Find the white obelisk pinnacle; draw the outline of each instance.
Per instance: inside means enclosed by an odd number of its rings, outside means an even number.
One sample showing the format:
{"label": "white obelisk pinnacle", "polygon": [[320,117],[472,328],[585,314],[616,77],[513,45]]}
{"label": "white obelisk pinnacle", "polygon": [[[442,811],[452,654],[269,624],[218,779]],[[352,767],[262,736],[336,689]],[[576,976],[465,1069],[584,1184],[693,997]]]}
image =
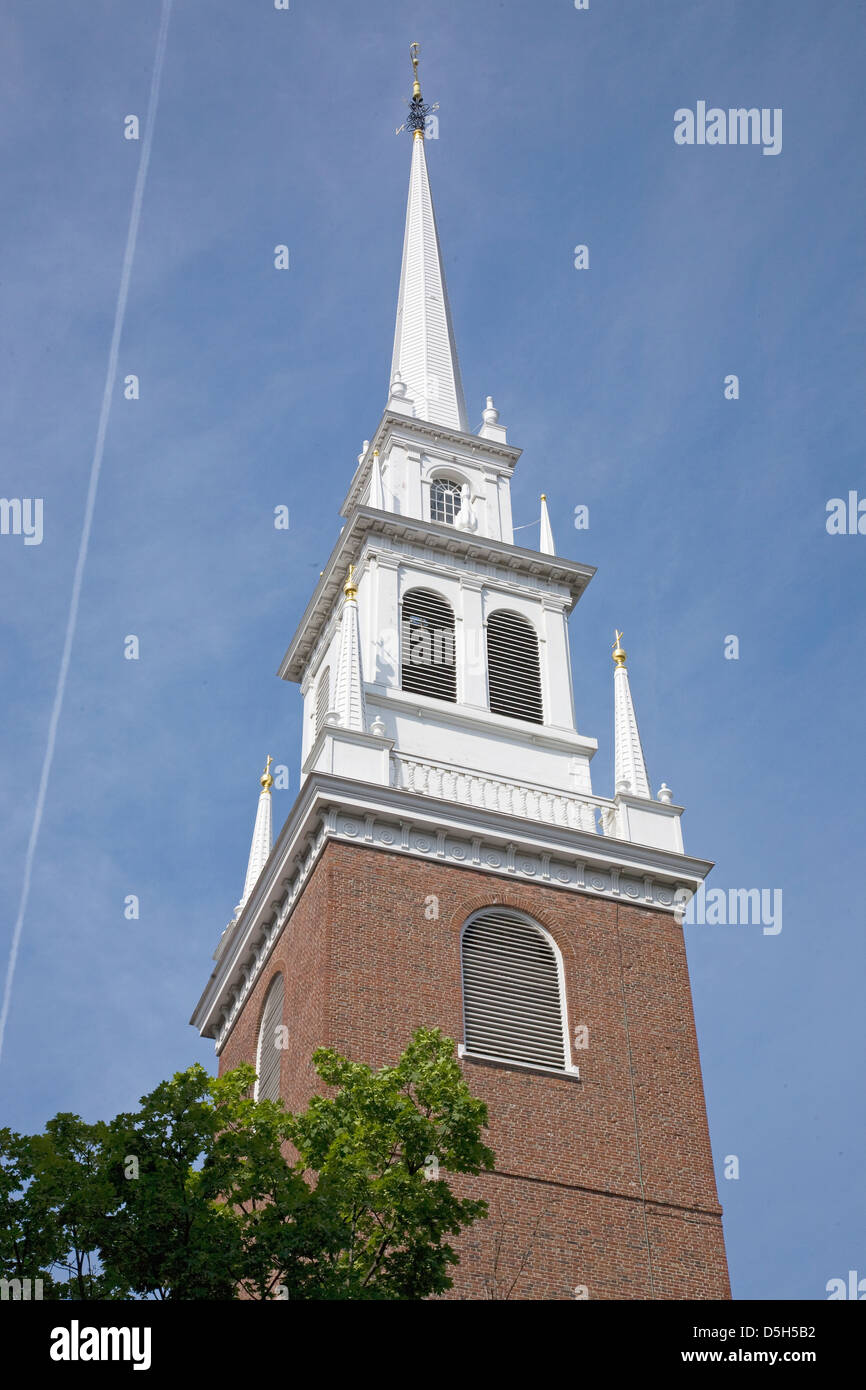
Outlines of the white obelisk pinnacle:
{"label": "white obelisk pinnacle", "polygon": [[539,549],[542,553],[555,555],[556,551],[548,511],[546,494],[541,494],[541,507],[540,536]]}
{"label": "white obelisk pinnacle", "polygon": [[624,792],[638,797],[651,798],[651,794],[637,722],[631,695],[628,675],[626,667],[626,653],[621,644],[622,633],[617,630],[613,654],[615,665],[614,689],[615,705],[615,793]]}
{"label": "white obelisk pinnacle", "polygon": [[345,599],[342,614],[334,705],[340,727],[365,732],[367,728],[360,653],[360,636],[357,594],[353,576],[353,567],[350,567],[348,578],[344,586]]}
{"label": "white obelisk pinnacle", "polygon": [[262,789],[259,798],[243,894],[235,910],[235,918],[239,914],[249,897],[270,854],[273,842],[272,833],[272,821],[271,788],[274,783],[269,771],[272,759],[268,754],[265,770],[260,779]]}
{"label": "white obelisk pinnacle", "polygon": [[380,510],[385,508],[381,468],[378,450],[374,450],[372,464],[369,505]]}

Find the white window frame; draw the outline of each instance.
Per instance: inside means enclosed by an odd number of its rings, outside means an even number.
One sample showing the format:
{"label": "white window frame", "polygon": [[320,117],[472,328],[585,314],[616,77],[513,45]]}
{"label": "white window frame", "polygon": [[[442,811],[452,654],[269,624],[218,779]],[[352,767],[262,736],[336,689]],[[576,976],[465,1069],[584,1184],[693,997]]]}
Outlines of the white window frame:
{"label": "white window frame", "polygon": [[[472,913],[463,924],[460,934],[461,1000],[461,1022],[464,1041],[458,1044],[458,1057],[474,1060],[493,1062],[504,1067],[537,1071],[551,1075],[580,1078],[579,1067],[573,1063],[569,1025],[564,966],[561,951],[555,939],[543,925],[527,913],[506,904],[491,903]],[[463,941],[466,930],[470,925],[491,912],[507,913],[541,933],[552,948],[556,963],[561,1019],[563,1031],[563,1053],[567,1065],[562,1069],[468,1050],[465,1042],[466,1032],[464,961]]]}
{"label": "white window frame", "polygon": [[448,484],[460,491],[468,480],[457,475],[441,471],[434,471],[429,478],[428,508],[430,521],[436,524],[447,525],[453,527],[456,523],[456,518],[459,513],[459,505],[455,510],[455,518],[450,522],[433,516],[433,490],[437,484]]}

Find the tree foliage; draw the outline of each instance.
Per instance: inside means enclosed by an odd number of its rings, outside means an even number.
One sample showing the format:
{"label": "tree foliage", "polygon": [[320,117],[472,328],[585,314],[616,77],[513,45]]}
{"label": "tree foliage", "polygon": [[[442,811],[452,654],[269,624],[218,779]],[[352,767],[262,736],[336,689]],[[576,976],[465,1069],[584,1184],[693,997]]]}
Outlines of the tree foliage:
{"label": "tree foliage", "polygon": [[454,1043],[435,1030],[419,1030],[395,1065],[376,1070],[324,1048],[314,1054],[315,1069],[331,1093],[315,1096],[304,1114],[292,1115],[278,1102],[251,1099],[255,1070],[244,1064],[216,1079],[197,1064],[163,1082],[141,1100],[140,1109],[91,1125],[71,1114],[57,1115],[37,1137],[0,1130],[0,1277],[42,1279],[44,1298],[292,1299],[419,1299],[451,1287],[449,1271],[458,1261],[449,1239],[487,1214],[485,1202],[456,1196],[444,1174],[476,1174],[494,1162],[482,1139],[487,1107],[470,1094],[454,1054]]}

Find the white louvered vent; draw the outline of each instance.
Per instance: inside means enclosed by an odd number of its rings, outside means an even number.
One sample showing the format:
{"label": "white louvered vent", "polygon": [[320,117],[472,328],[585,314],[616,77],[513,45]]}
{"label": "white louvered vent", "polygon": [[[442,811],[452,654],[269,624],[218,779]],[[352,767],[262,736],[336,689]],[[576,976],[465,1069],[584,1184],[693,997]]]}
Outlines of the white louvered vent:
{"label": "white louvered vent", "polygon": [[536,723],[543,723],[543,713],[537,636],[531,624],[521,616],[510,612],[495,611],[488,619],[487,629],[488,683],[490,708],[492,712]]}
{"label": "white louvered vent", "polygon": [[472,920],[464,929],[462,947],[465,1052],[500,1060],[564,1070],[568,1069],[557,953],[543,932],[536,926],[509,910],[490,909]]}
{"label": "white louvered vent", "polygon": [[315,731],[317,735],[325,725],[325,717],[329,709],[330,691],[330,667],[325,667],[320,676],[317,687],[315,714]]}
{"label": "white louvered vent", "polygon": [[461,488],[459,484],[447,479],[437,479],[431,485],[431,520],[447,524],[453,524],[461,506]]}
{"label": "white louvered vent", "polygon": [[453,702],[456,701],[456,681],[454,627],[454,615],[448,603],[436,593],[421,588],[406,592],[402,606],[401,639],[401,685],[403,690]]}
{"label": "white louvered vent", "polygon": [[284,1001],[284,983],[282,974],[277,974],[266,995],[259,1035],[256,1062],[257,1081],[254,1098],[275,1100],[279,1098],[281,1049],[279,1045],[282,1040],[281,1031]]}

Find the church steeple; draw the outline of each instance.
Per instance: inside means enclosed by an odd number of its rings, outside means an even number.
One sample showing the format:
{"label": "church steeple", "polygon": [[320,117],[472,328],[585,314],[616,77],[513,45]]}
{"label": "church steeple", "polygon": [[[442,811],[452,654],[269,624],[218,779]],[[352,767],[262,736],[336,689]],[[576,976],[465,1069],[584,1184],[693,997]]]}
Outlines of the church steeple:
{"label": "church steeple", "polygon": [[426,162],[424,133],[426,119],[431,109],[422,99],[418,77],[418,44],[411,45],[414,74],[413,94],[406,126],[413,134],[409,190],[391,373],[391,387],[397,381],[399,395],[416,418],[468,433],[467,415]]}
{"label": "church steeple", "polygon": [[[490,395],[476,433],[469,432],[425,160],[425,106],[413,47],[411,175],[390,390],[378,424],[365,441],[342,510],[344,520],[279,669],[282,678],[299,683],[304,700],[299,791],[271,851],[270,773],[265,771],[241,910],[225,930],[193,1022],[216,1041],[222,1075],[240,1063],[276,1059],[271,1077],[289,1109],[311,1093],[310,1055],[322,1045],[374,1066],[393,1064],[417,1024],[454,1038],[467,1084],[486,1104],[497,1169],[477,1175],[478,1190],[517,1227],[532,1204],[550,1212],[533,1250],[530,1297],[556,1301],[573,1295],[653,1299],[728,1298],[729,1292],[690,1004],[682,928],[683,908],[711,866],[684,853],[678,806],[666,786],[652,799],[619,634],[615,645],[616,790],[612,798],[594,792],[589,766],[598,746],[575,723],[568,620],[595,570],[556,551],[546,498],[514,528],[509,487],[521,450],[510,443]],[[639,1000],[644,1034],[671,1043],[664,1067],[617,1026],[605,1029],[604,1056],[584,1038],[625,994]],[[500,1257],[493,1226],[461,1248],[454,1296],[476,1299]],[[610,1117],[636,1113],[640,1106],[641,1148],[622,1144]],[[526,1143],[553,1130],[581,1134],[581,1145]],[[273,1050],[275,1024],[288,1034],[281,1056]]]}

